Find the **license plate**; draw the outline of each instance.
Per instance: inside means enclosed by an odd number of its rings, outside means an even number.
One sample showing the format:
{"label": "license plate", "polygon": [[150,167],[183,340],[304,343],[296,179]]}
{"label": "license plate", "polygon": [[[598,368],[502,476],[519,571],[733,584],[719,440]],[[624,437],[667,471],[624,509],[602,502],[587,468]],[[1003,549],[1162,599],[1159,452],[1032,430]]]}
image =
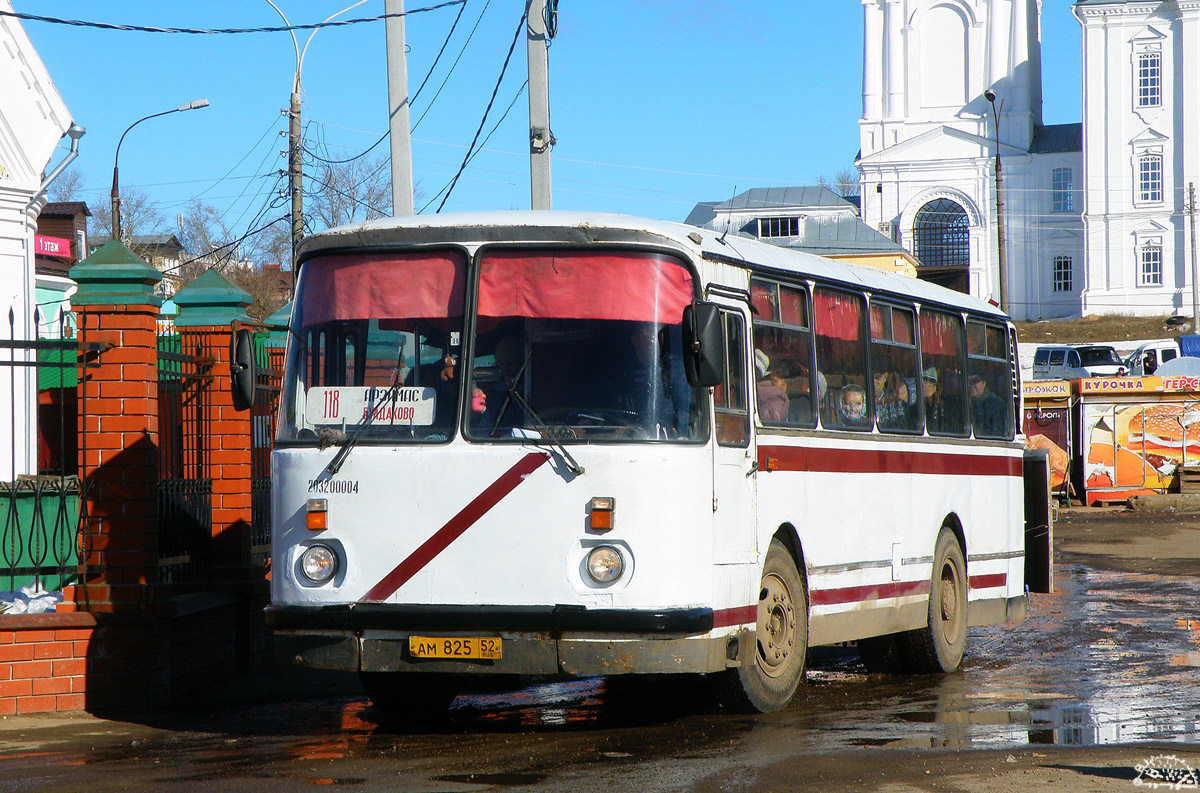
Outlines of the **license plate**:
{"label": "license plate", "polygon": [[502,658],[502,639],[491,637],[433,637],[409,636],[409,651],[413,658],[457,659],[491,660]]}

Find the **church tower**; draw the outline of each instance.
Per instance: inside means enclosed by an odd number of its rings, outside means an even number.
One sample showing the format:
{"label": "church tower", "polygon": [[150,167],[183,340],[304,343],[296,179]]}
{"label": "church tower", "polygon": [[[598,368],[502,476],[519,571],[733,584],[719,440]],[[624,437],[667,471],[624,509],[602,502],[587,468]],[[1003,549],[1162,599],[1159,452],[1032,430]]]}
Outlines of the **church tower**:
{"label": "church tower", "polygon": [[[1053,283],[1042,283],[1037,261],[1038,245],[1031,228],[1041,216],[1037,193],[1040,172],[1036,155],[1046,144],[1041,114],[1040,0],[864,0],[863,108],[860,123],[860,183],[863,220],[899,242],[921,262],[921,277],[1000,303],[994,161],[999,147],[1004,193],[1009,313],[1023,319],[1043,287],[1053,292]],[[984,96],[988,89],[995,93],[994,104]],[[1061,149],[1065,142],[1057,139],[1050,148]]]}

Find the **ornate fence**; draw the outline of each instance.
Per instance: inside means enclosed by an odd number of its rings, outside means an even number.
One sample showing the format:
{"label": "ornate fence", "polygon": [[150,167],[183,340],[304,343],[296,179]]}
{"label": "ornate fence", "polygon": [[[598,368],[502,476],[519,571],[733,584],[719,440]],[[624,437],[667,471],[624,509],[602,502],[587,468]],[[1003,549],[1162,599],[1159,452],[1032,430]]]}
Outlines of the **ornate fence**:
{"label": "ornate fence", "polygon": [[[282,372],[282,349],[267,347],[259,343],[256,347],[259,371],[254,403],[251,408],[251,494],[252,498],[251,559],[257,563],[265,562],[269,557],[271,521],[270,516],[271,486],[271,449],[276,427],[276,412],[280,391]],[[265,341],[264,336],[257,341]]]}
{"label": "ornate fence", "polygon": [[0,602],[0,611],[11,610],[44,593],[53,593],[79,580],[81,551],[85,543],[80,516],[82,483],[76,472],[79,439],[77,391],[80,345],[74,337],[74,318],[70,313],[60,311],[45,323],[39,311],[34,312],[36,339],[19,339],[15,312],[9,309],[4,337],[0,339],[0,381],[6,386],[12,414],[7,428],[11,471],[32,468],[25,461],[28,443],[36,438],[36,473],[20,474],[10,481],[0,482],[0,589],[8,593]]}
{"label": "ornate fence", "polygon": [[158,459],[158,550],[159,578],[162,583],[194,580],[206,571],[212,538],[212,483],[208,449],[210,390],[214,360],[207,334],[200,331],[172,328],[158,334],[158,414],[159,436]]}

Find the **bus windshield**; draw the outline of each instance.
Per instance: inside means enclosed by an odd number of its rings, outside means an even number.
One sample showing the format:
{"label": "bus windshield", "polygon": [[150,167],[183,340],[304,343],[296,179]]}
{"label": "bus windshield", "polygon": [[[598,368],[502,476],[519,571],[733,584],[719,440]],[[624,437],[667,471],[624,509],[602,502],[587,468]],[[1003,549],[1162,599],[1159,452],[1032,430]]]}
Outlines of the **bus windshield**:
{"label": "bus windshield", "polygon": [[444,442],[451,438],[458,413],[457,367],[463,328],[467,271],[465,254],[453,251],[413,253],[379,253],[326,256],[306,262],[298,285],[287,371],[278,432],[278,440],[338,443],[349,437],[390,442]]}
{"label": "bus windshield", "polygon": [[551,436],[563,442],[621,440],[694,441],[706,439],[707,424],[702,405],[703,392],[687,385],[682,358],[682,313],[695,294],[692,276],[679,260],[663,254],[625,251],[521,250],[504,249],[488,253],[481,258],[467,435],[474,441],[498,441]]}

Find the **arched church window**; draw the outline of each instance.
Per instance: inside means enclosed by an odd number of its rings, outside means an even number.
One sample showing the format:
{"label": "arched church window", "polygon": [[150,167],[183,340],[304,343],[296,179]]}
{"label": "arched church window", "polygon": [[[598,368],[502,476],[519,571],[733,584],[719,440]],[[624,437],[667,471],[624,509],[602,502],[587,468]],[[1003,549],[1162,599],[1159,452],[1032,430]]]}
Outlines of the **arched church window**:
{"label": "arched church window", "polygon": [[940,198],[925,205],[918,210],[914,218],[913,232],[915,249],[914,254],[923,266],[969,266],[969,220],[966,212],[960,205],[946,198]]}

